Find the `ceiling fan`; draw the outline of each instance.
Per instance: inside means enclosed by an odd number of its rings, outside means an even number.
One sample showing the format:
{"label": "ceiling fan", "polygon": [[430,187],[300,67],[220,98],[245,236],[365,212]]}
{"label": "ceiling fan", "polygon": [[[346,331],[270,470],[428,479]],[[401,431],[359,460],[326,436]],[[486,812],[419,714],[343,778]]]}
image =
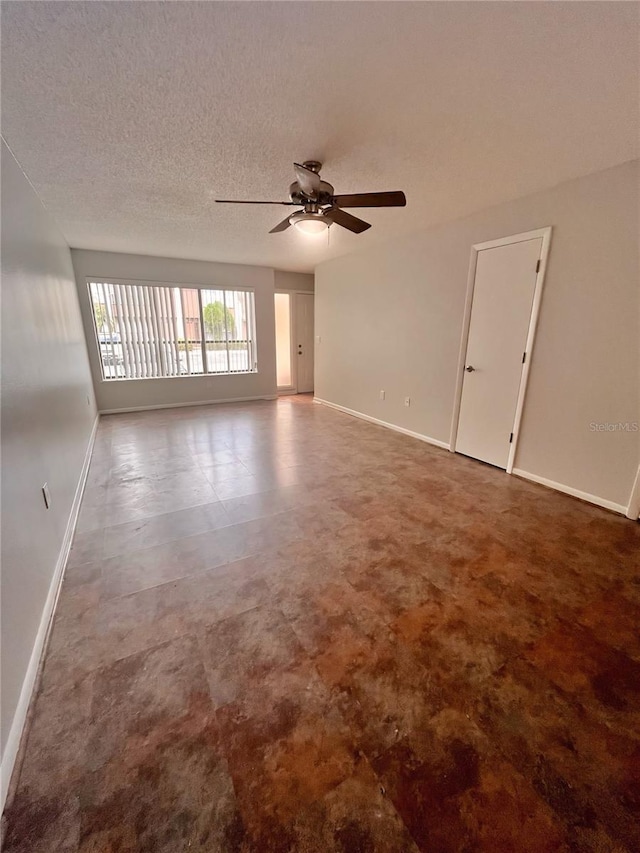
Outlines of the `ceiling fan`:
{"label": "ceiling fan", "polygon": [[276,204],[288,206],[302,206],[302,209],[291,214],[268,232],[277,233],[286,230],[290,225],[307,234],[319,234],[334,223],[356,233],[360,233],[370,228],[370,224],[346,212],[343,208],[376,207],[401,207],[406,205],[406,197],[402,191],[335,195],[333,186],[320,178],[321,163],[316,161],[306,161],[302,164],[294,163],[296,179],[289,187],[289,201],[254,201],[222,200],[216,199],[216,203],[253,204]]}

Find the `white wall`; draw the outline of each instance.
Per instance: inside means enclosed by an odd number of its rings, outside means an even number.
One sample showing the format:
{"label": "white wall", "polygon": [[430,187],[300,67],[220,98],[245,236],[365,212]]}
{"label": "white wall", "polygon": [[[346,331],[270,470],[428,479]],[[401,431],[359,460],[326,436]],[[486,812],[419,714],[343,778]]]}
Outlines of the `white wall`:
{"label": "white wall", "polygon": [[[640,455],[640,433],[591,431],[590,423],[640,421],[640,290],[638,260],[638,160],[481,212],[465,219],[319,265],[316,270],[316,333],[323,341],[316,345],[316,393],[317,397],[448,443],[451,424],[471,244],[550,225],[554,230],[515,468],[625,508],[628,503]],[[403,407],[404,396],[411,396],[411,408]],[[379,390],[386,390],[386,401],[379,401]]]}
{"label": "white wall", "polygon": [[[251,398],[273,398],[276,393],[274,289],[313,290],[313,275],[285,272],[262,267],[81,250],[73,249],[72,256],[98,406],[101,411]],[[257,353],[258,373],[221,376],[204,376],[104,382],[101,375],[100,358],[95,337],[86,280],[93,277],[99,280],[122,279],[187,284],[204,287],[249,287],[255,290]]]}
{"label": "white wall", "polygon": [[[2,466],[2,690],[1,703],[2,801],[6,790],[39,657],[38,632],[46,631],[48,598],[59,577],[68,523],[96,415],[96,410],[69,248],[2,141],[2,427],[1,438]],[[52,499],[50,510],[45,509],[41,489],[47,481]]]}

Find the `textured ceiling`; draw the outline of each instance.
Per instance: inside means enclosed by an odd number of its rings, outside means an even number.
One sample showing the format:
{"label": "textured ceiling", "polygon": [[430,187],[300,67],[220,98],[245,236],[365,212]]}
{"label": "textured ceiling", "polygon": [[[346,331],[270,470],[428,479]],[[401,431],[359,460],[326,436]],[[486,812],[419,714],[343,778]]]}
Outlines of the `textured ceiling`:
{"label": "textured ceiling", "polygon": [[[4,137],[73,247],[257,264],[307,272],[321,260],[432,225],[638,156],[638,3],[486,3],[250,2],[11,2],[2,4],[2,116]],[[267,233],[286,213],[282,207],[215,206],[214,197],[284,199],[292,178],[292,160],[322,159],[324,176],[340,192],[405,189],[409,201],[406,209],[361,211],[374,227],[358,237],[333,226],[329,239]]]}

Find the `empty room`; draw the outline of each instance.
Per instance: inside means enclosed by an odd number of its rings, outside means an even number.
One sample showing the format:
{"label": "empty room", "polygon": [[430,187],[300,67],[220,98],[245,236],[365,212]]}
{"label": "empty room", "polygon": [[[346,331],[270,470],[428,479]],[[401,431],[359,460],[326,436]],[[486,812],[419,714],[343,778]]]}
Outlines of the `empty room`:
{"label": "empty room", "polygon": [[260,2],[0,0],[2,94],[1,699],[1,850],[16,853],[635,853],[640,847],[640,8],[638,2]]}

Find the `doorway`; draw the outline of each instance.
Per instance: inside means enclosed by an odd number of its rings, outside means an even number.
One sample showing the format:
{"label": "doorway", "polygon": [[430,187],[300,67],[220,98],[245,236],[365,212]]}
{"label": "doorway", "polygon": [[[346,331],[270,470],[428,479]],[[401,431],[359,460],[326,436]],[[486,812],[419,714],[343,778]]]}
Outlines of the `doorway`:
{"label": "doorway", "polygon": [[451,449],[511,472],[514,460],[548,252],[551,227],[473,246],[472,251],[454,418],[452,428]]}
{"label": "doorway", "polygon": [[291,294],[284,292],[276,292],[274,296],[275,320],[277,392],[295,392],[294,384],[292,350],[292,327]]}
{"label": "doorway", "polygon": [[275,318],[277,390],[281,394],[307,393],[314,391],[314,293],[277,291],[274,296]]}

